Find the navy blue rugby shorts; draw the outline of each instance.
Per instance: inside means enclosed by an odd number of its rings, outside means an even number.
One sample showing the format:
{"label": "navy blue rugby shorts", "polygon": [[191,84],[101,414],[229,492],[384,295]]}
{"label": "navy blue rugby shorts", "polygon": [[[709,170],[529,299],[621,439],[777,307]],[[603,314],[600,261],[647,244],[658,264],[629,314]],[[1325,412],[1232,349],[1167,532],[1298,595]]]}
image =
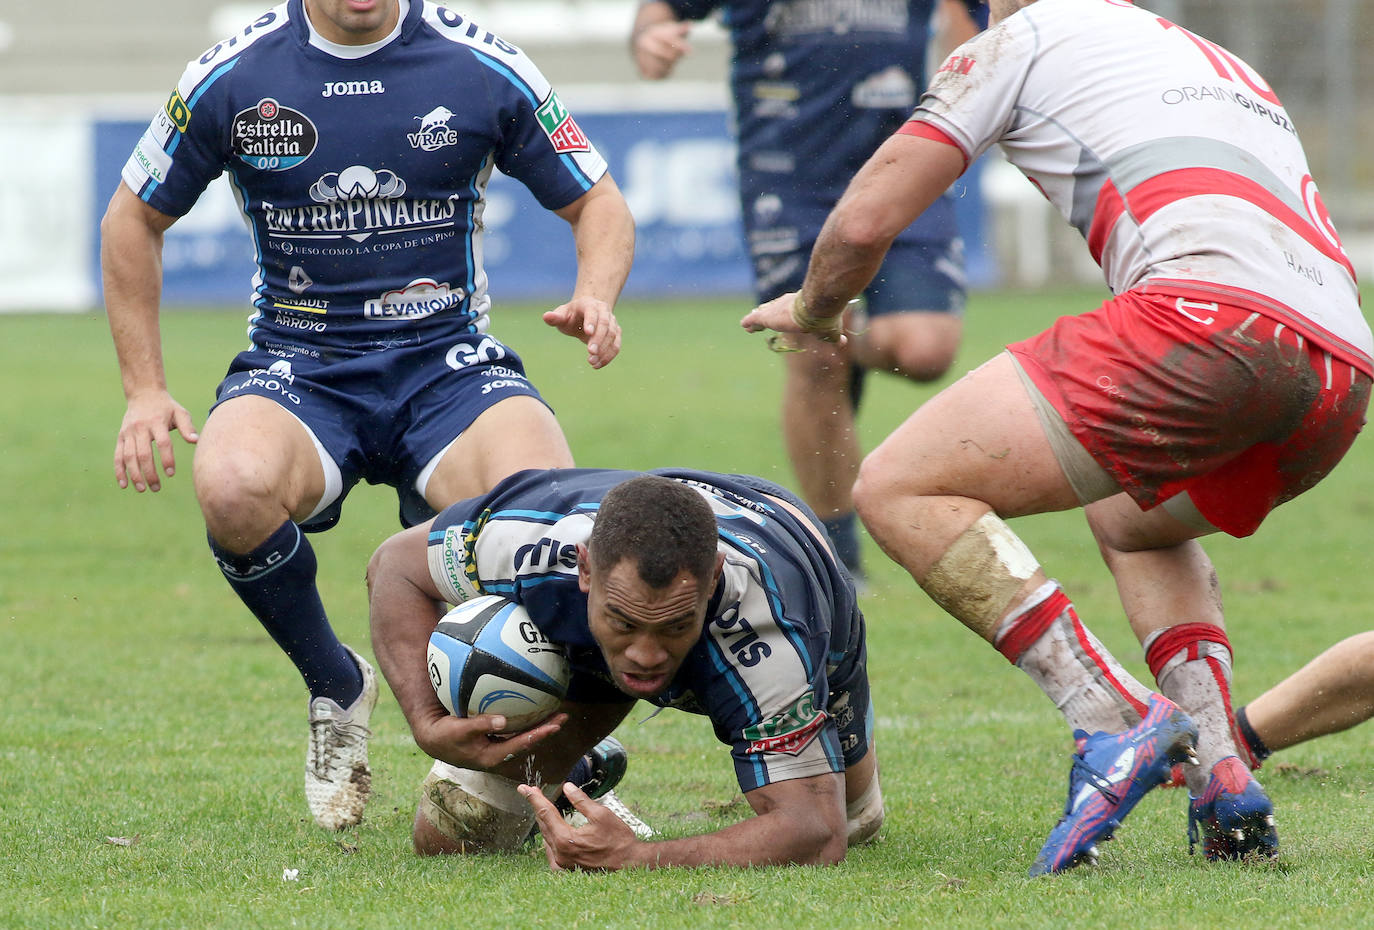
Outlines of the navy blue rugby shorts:
{"label": "navy blue rugby shorts", "polygon": [[[862,293],[868,317],[915,311],[947,313],[962,317],[967,297],[962,238],[908,241],[894,241],[874,279]],[[760,283],[756,296],[761,303],[800,289],[805,276],[810,249],[801,253],[757,255],[753,259],[755,280]]]}
{"label": "navy blue rugby shorts", "polygon": [[527,395],[543,400],[526,375],[519,355],[490,334],[473,334],[432,344],[388,348],[347,357],[323,358],[253,349],[237,354],[216,393],[215,406],[242,394],[256,394],[278,403],[304,423],[338,468],[340,483],[335,498],[301,525],[306,531],[322,531],[337,524],[345,496],[359,480],[392,486],[398,492],[401,525],[415,525],[435,515],[413,486],[421,471],[488,408],[509,397]]}

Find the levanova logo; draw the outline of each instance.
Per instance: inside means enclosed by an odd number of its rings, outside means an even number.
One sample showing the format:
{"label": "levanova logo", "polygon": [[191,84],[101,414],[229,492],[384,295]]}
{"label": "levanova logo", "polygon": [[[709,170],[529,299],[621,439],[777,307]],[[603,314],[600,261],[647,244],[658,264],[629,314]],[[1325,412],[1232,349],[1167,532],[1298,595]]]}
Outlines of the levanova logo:
{"label": "levanova logo", "polygon": [[233,118],[231,144],[233,153],[252,168],[271,171],[286,170],[302,163],[313,153],[318,141],[318,132],[311,120],[299,111],[281,105],[273,98],[263,98],[253,107],[242,110]]}

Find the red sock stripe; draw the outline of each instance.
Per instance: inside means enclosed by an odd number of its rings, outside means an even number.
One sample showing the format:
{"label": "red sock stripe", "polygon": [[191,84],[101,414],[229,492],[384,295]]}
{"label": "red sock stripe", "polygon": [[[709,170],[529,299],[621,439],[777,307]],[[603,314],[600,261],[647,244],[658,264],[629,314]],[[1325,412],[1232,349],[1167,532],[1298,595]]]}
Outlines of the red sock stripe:
{"label": "red sock stripe", "polygon": [[1049,597],[1014,620],[997,640],[996,647],[1014,666],[1028,648],[1043,635],[1048,628],[1064,611],[1072,609],[1072,603],[1060,589],[1056,589]]}
{"label": "red sock stripe", "polygon": [[1112,673],[1107,663],[1092,646],[1088,633],[1074,610],[1070,606],[1069,613],[1080,649],[1097,667],[1101,673],[1101,680],[1115,690],[1139,715],[1143,719],[1149,710],[1148,705],[1135,698]]}
{"label": "red sock stripe", "polygon": [[1208,623],[1195,622],[1179,624],[1168,628],[1159,635],[1150,646],[1145,658],[1156,680],[1162,668],[1174,655],[1185,649],[1189,650],[1188,659],[1197,659],[1197,645],[1202,642],[1212,642],[1223,646],[1230,652],[1231,647],[1224,630],[1220,627]]}
{"label": "red sock stripe", "polygon": [[1229,682],[1225,676],[1224,670],[1220,662],[1214,658],[1209,656],[1206,661],[1215,683],[1221,695],[1228,722],[1233,733],[1236,731],[1236,726],[1229,688]]}

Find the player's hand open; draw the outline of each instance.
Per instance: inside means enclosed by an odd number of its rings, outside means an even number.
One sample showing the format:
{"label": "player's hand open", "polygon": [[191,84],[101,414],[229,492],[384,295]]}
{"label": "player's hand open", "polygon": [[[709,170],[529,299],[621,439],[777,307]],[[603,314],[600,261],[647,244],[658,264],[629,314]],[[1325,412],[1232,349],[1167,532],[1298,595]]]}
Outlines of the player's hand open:
{"label": "player's hand open", "polygon": [[611,307],[603,301],[592,297],[575,297],[571,300],[543,314],[543,321],[566,335],[577,338],[587,345],[588,363],[595,369],[600,369],[610,363],[619,353],[621,345],[621,328]]}
{"label": "player's hand open", "polygon": [[[175,474],[175,458],[170,433],[175,429],[190,443],[196,443],[198,436],[189,412],[164,390],[130,398],[117,438],[113,462],[115,478],[120,488],[126,488],[132,483],[137,492],[161,490],[158,465],[168,478]],[[159,451],[155,462],[153,453],[154,446]]]}
{"label": "player's hand open", "polygon": [[615,870],[634,863],[634,851],[639,842],[632,829],[607,808],[589,797],[573,783],[564,783],[563,794],[588,821],[584,826],[572,827],[537,787],[522,783],[518,789],[535,811],[537,823],[545,843],[545,853],[551,869],[558,871],[575,869],[594,870]]}
{"label": "player's hand open", "polygon": [[[778,334],[809,334],[838,346],[844,346],[848,340],[843,327],[843,314],[831,317],[815,317],[810,315],[801,298],[800,292],[792,292],[781,296],[756,307],[742,318],[741,325],[748,332],[754,333],[770,330]],[[777,351],[798,351],[797,347],[785,339],[773,339],[769,343],[769,347]]]}
{"label": "player's hand open", "polygon": [[631,49],[634,60],[641,76],[647,79],[656,80],[667,77],[681,58],[690,53],[691,46],[688,40],[690,24],[684,21],[661,21],[648,24],[636,30],[631,37]]}

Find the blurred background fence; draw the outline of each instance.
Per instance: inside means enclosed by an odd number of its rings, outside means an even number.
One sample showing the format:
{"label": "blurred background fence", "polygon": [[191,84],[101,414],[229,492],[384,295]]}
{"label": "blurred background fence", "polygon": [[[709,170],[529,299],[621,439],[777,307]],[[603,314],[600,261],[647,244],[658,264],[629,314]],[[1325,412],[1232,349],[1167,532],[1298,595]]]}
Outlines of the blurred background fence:
{"label": "blurred background fence", "polygon": [[[60,5],[4,0],[0,4],[0,310],[87,309],[99,306],[97,223],[129,151],[189,59],[256,16],[267,4],[190,0],[132,6],[85,0]],[[639,296],[749,293],[749,278],[739,231],[725,79],[729,48],[717,24],[700,24],[693,33],[694,52],[668,82],[648,83],[636,80],[625,43],[636,0],[448,0],[450,5],[528,51],[611,163],[640,224],[637,261],[627,290]],[[1149,0],[1141,4],[1228,47],[1260,70],[1279,94],[1300,129],[1323,194],[1361,276],[1374,276],[1374,60],[1365,51],[1374,39],[1374,0]],[[1017,173],[992,157],[957,190],[974,286],[1032,286],[1053,282],[1099,280],[1082,244]],[[168,234],[165,267],[168,304],[246,302],[252,247],[224,179]],[[547,242],[567,240],[561,222],[539,210],[520,186],[498,177],[489,189],[487,258],[495,298],[557,298],[571,279],[572,249],[549,249]]]}

